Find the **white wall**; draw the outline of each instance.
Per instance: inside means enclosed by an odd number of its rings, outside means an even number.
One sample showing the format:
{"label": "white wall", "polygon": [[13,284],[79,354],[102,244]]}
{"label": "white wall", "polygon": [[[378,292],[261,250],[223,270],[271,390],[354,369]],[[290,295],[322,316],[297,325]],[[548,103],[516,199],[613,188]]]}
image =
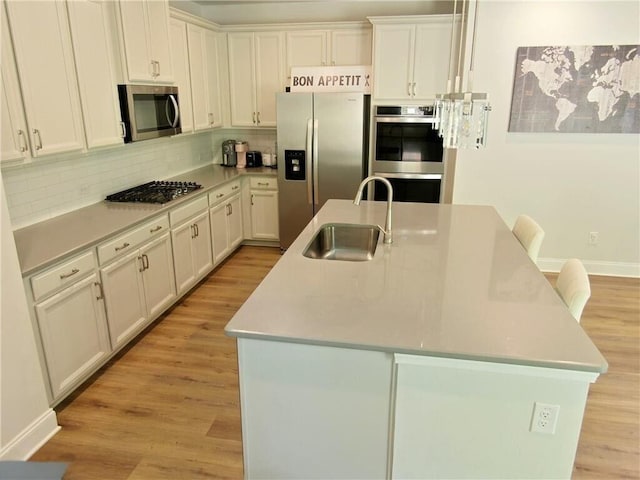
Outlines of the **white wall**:
{"label": "white wall", "polygon": [[0,175],[0,339],[0,460],[26,460],[38,447],[59,430],[54,411],[49,408],[44,386],[24,290],[21,281],[15,281],[21,277],[10,223],[5,200],[5,194]]}
{"label": "white wall", "polygon": [[[640,44],[640,1],[540,1],[526,0],[502,1],[480,0],[478,10],[475,55],[474,91],[488,92],[492,107],[489,123],[488,146],[482,151],[459,151],[454,190],[454,203],[492,204],[510,226],[518,214],[527,213],[536,219],[546,232],[539,263],[542,269],[557,270],[565,258],[578,257],[584,261],[590,273],[640,276],[640,144],[638,134],[516,134],[507,132],[517,46]],[[588,236],[591,231],[599,231],[599,246],[588,245]]]}

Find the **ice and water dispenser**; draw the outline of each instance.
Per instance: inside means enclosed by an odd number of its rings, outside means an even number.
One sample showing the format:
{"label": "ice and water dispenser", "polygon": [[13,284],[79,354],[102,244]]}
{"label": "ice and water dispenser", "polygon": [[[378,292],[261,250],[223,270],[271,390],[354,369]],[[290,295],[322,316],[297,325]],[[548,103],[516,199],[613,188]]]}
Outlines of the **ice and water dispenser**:
{"label": "ice and water dispenser", "polygon": [[305,150],[284,150],[285,180],[306,180],[306,154]]}

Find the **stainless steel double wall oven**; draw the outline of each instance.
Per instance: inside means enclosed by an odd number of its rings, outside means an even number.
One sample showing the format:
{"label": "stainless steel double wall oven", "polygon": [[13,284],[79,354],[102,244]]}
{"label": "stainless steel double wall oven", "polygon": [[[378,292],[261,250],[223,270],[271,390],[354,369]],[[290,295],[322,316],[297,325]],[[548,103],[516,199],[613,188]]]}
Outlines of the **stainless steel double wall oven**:
{"label": "stainless steel double wall oven", "polygon": [[[391,183],[394,189],[394,201],[437,203],[441,201],[441,189],[444,172],[442,140],[434,126],[434,106],[389,106],[377,105],[375,109],[373,131],[373,155],[371,173],[386,177]],[[375,200],[384,200],[386,193],[383,189],[375,189],[373,195]]]}

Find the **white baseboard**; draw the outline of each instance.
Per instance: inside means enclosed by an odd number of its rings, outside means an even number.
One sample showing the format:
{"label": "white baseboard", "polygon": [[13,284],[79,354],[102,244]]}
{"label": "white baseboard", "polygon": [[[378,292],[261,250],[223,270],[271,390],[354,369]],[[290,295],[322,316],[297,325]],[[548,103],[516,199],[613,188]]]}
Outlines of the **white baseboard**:
{"label": "white baseboard", "polygon": [[[640,278],[640,264],[636,263],[610,262],[598,261],[582,260],[587,272],[592,275],[597,275]],[[559,272],[566,259],[544,258],[539,258],[537,264],[540,269],[545,272]]]}
{"label": "white baseboard", "polygon": [[45,413],[38,418],[5,446],[0,450],[0,460],[27,460],[43,445],[61,429],[57,422],[55,411],[49,408]]}

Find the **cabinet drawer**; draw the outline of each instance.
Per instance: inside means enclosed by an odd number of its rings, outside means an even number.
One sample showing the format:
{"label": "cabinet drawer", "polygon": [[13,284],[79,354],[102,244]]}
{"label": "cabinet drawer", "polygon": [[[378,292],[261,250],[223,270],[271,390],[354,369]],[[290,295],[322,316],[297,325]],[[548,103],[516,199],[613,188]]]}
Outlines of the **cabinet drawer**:
{"label": "cabinet drawer", "polygon": [[95,256],[92,250],[49,269],[31,278],[31,283],[35,302],[38,301],[51,293],[82,278],[95,269]]}
{"label": "cabinet drawer", "polygon": [[144,224],[98,246],[98,257],[100,265],[104,264],[115,257],[133,250],[139,245],[153,237],[163,233],[169,230],[169,220],[167,214]]}
{"label": "cabinet drawer", "polygon": [[203,195],[195,200],[185,205],[175,209],[170,212],[169,213],[170,222],[171,226],[175,226],[187,219],[208,208],[208,203],[207,196]]}
{"label": "cabinet drawer", "polygon": [[277,177],[250,177],[250,185],[251,189],[277,189]]}
{"label": "cabinet drawer", "polygon": [[220,187],[209,193],[209,205],[213,205],[218,203],[229,197],[233,194],[240,192],[240,181],[236,180]]}

